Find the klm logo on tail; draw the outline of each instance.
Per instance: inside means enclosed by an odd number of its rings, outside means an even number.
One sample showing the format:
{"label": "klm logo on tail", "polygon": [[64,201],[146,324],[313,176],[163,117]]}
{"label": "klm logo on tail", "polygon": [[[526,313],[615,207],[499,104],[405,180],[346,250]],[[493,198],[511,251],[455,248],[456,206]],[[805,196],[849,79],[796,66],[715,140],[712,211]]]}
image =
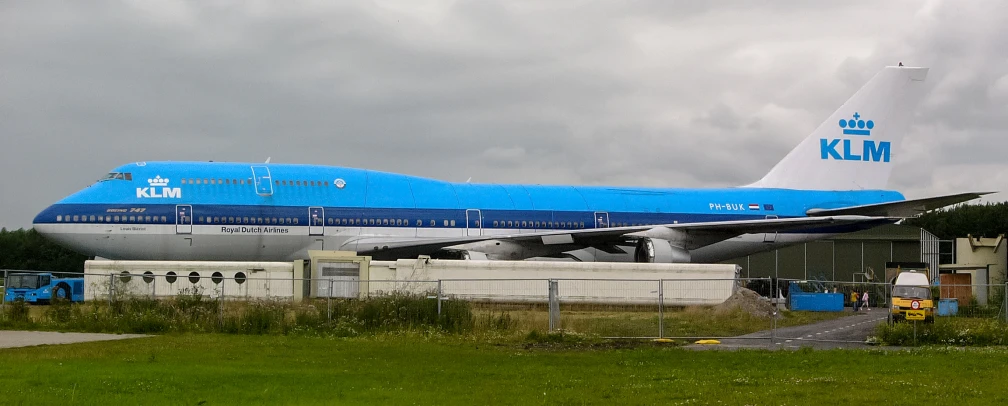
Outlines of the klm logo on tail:
{"label": "klm logo on tail", "polygon": [[[837,160],[858,161],[890,162],[891,156],[891,143],[887,141],[874,141],[870,139],[863,139],[859,149],[857,139],[843,138],[828,139],[822,138],[820,142],[821,159],[826,160],[833,159]],[[852,120],[841,119],[838,124],[843,130],[843,135],[854,136],[870,136],[875,124],[872,120],[861,120],[860,114],[855,112]]]}

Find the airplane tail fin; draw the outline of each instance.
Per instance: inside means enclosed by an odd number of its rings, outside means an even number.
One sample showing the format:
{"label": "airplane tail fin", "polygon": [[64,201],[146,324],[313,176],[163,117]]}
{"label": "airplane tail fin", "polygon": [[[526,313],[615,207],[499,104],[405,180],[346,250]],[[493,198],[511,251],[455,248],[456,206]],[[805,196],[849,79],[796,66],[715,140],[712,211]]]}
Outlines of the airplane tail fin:
{"label": "airplane tail fin", "polygon": [[885,68],[870,80],[761,179],[746,187],[834,190],[884,189],[887,184],[897,152],[897,148],[912,120],[914,111],[924,94],[924,82],[929,68],[891,66]]}

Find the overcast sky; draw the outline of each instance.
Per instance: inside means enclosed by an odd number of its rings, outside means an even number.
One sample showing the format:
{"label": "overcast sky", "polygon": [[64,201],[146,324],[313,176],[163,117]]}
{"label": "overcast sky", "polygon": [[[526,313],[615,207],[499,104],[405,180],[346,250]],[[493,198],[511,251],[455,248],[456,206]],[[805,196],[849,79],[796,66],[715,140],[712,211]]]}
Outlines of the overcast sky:
{"label": "overcast sky", "polygon": [[[458,181],[688,187],[736,186],[757,180],[883,66],[899,63],[930,67],[929,92],[905,141],[893,152],[899,159],[889,186],[913,197],[970,191],[1008,191],[1008,1],[606,1],[403,1],[287,1],[97,2],[3,1],[0,11],[0,227],[27,227],[36,213],[124,162],[163,160],[262,161],[325,164],[376,169]],[[1007,192],[988,200],[1006,201]]]}

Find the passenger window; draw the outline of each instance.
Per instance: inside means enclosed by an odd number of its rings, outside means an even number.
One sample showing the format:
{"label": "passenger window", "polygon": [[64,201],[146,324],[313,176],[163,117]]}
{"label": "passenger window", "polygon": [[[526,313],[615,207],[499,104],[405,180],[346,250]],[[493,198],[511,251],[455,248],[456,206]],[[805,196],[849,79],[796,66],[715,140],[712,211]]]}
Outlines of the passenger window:
{"label": "passenger window", "polygon": [[118,223],[120,220],[120,216],[114,216],[114,222]]}
{"label": "passenger window", "polygon": [[449,221],[448,220],[444,220],[443,225],[444,227],[448,227],[449,223]]}
{"label": "passenger window", "polygon": [[79,220],[79,216],[78,215],[74,215],[73,217],[73,221],[76,222],[80,221]]}
{"label": "passenger window", "polygon": [[203,184],[209,184],[208,179],[204,178],[203,180]]}
{"label": "passenger window", "polygon": [[151,216],[145,216],[145,221],[149,223],[150,221],[151,223]]}
{"label": "passenger window", "polygon": [[333,219],[331,218],[328,219],[328,224],[331,225],[333,225]]}
{"label": "passenger window", "polygon": [[300,219],[296,218],[293,218],[293,224],[298,224],[298,220]]}
{"label": "passenger window", "polygon": [[95,216],[93,215],[91,215],[89,219],[90,219],[90,222],[95,222],[96,220],[95,221]]}
{"label": "passenger window", "polygon": [[527,228],[527,223],[526,221],[522,221],[521,224],[521,228]]}
{"label": "passenger window", "polygon": [[416,222],[416,227],[422,227],[422,220],[418,219]]}
{"label": "passenger window", "polygon": [[388,219],[383,219],[382,221],[382,225],[388,225]]}
{"label": "passenger window", "polygon": [[243,217],[243,222],[244,224],[248,224],[249,222],[249,218],[247,217]]}
{"label": "passenger window", "polygon": [[310,181],[310,186],[315,186],[315,181]]}
{"label": "passenger window", "polygon": [[507,221],[507,227],[511,228],[512,227],[513,227],[512,221]]}
{"label": "passenger window", "polygon": [[353,219],[343,219],[342,224],[343,225],[352,225],[353,223]]}
{"label": "passenger window", "polygon": [[579,224],[579,228],[583,228],[585,227],[584,222],[580,222]]}
{"label": "passenger window", "polygon": [[110,216],[105,216],[105,222],[112,222],[112,217]]}
{"label": "passenger window", "polygon": [[498,227],[498,221],[493,221],[493,227],[496,227],[494,228]]}
{"label": "passenger window", "polygon": [[396,219],[395,224],[397,226],[401,226],[402,224],[402,223],[401,219]]}
{"label": "passenger window", "polygon": [[182,179],[181,179],[180,183],[182,184],[186,184],[186,179],[184,178]]}
{"label": "passenger window", "polygon": [[195,185],[196,184],[201,184],[201,180],[200,179],[196,179]]}
{"label": "passenger window", "polygon": [[230,179],[225,179],[224,181],[225,185],[230,185],[231,183],[230,184]]}
{"label": "passenger window", "polygon": [[450,222],[450,226],[453,227],[455,227],[456,223],[455,225],[455,220],[451,220]]}
{"label": "passenger window", "polygon": [[217,179],[217,184],[223,184],[223,180],[221,179]]}
{"label": "passenger window", "polygon": [[355,222],[356,225],[361,225],[361,219],[356,219]]}
{"label": "passenger window", "polygon": [[210,179],[210,184],[216,184],[216,180],[214,179]]}
{"label": "passenger window", "polygon": [[200,223],[204,223],[204,218],[205,217],[201,216],[198,218],[198,222]]}
{"label": "passenger window", "polygon": [[136,221],[136,217],[134,216],[129,216],[129,220],[130,222],[134,222]]}
{"label": "passenger window", "polygon": [[276,186],[277,184],[278,186],[282,183],[278,180],[274,181]]}
{"label": "passenger window", "polygon": [[213,218],[213,222],[216,224],[220,223],[219,222],[219,217],[214,216],[216,217]]}
{"label": "passenger window", "polygon": [[161,221],[162,223],[166,223],[167,221],[166,216],[161,216]]}
{"label": "passenger window", "polygon": [[57,223],[62,221],[62,215],[58,215],[56,218]]}

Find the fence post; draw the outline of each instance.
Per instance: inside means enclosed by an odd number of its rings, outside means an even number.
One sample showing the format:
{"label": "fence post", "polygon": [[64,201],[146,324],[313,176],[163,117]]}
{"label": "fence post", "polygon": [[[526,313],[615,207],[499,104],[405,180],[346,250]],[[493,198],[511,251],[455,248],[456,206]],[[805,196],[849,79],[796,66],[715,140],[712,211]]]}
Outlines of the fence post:
{"label": "fence post", "polygon": [[328,319],[331,323],[332,319],[331,308],[331,301],[333,285],[333,279],[329,278],[329,285],[326,297],[327,297],[327,311]]}
{"label": "fence post", "polygon": [[664,311],[663,284],[663,280],[659,279],[658,299],[659,305],[659,321],[658,326],[659,330],[658,337],[663,339],[664,325],[663,321],[664,317],[663,309]]}
{"label": "fence post", "polygon": [[438,316],[441,316],[442,312],[442,281],[440,278],[437,283],[437,312]]}
{"label": "fence post", "polygon": [[153,278],[151,283],[152,291],[151,289],[151,294],[152,300],[156,300],[156,287],[157,275],[152,275]]}
{"label": "fence post", "polygon": [[110,273],[109,276],[109,281],[108,298],[110,309],[111,307],[113,302],[114,286],[114,274]]}
{"label": "fence post", "polygon": [[772,294],[774,296],[773,307],[773,311],[771,317],[771,325],[770,340],[770,344],[773,345],[776,339],[775,335],[776,331],[777,318],[779,307],[779,296],[777,292],[777,279],[775,278],[771,284],[774,290]]}
{"label": "fence post", "polygon": [[1006,281],[1004,287],[1003,295],[1004,307],[1003,311],[1004,313],[1004,319],[1007,324],[1008,322],[1008,281]]}
{"label": "fence post", "polygon": [[552,332],[556,329],[560,329],[558,293],[558,284],[556,280],[550,279],[548,281],[549,311],[549,332]]}

